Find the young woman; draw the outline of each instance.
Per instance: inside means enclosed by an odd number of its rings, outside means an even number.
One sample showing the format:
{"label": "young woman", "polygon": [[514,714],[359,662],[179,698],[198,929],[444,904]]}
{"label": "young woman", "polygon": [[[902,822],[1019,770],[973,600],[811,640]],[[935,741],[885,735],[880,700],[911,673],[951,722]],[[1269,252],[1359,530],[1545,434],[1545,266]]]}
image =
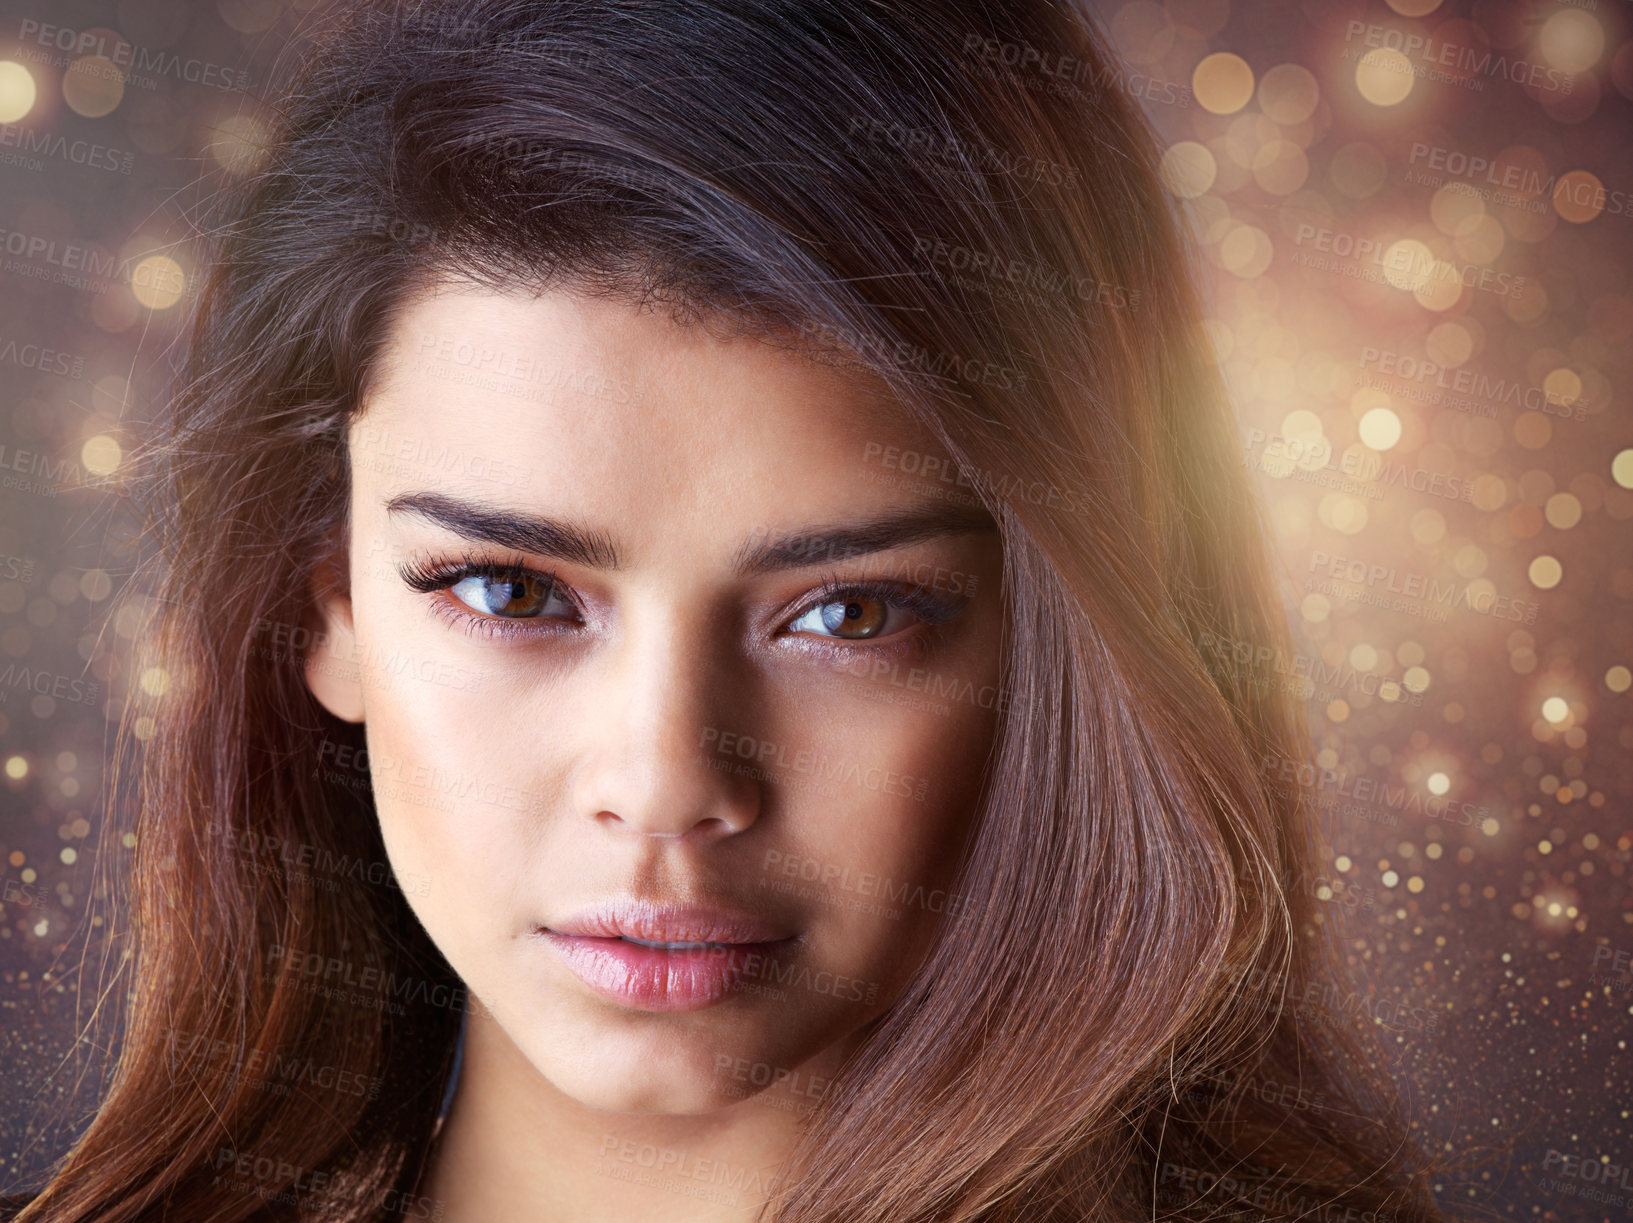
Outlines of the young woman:
{"label": "young woman", "polygon": [[141,782],[127,939],[107,1004],[122,1002],[118,1064],[93,1122],[21,1219],[832,1220],[1437,1219],[1428,1176],[1380,1058],[1333,1005],[1338,961],[1307,880],[1320,868],[1296,711],[1267,687],[1212,671],[1202,640],[1280,644],[1286,627],[1151,141],[1085,15],[1053,3],[453,0],[351,7],[288,87],[265,164],[229,196],[165,427],[136,465],[161,560],[142,700],[130,712]]}

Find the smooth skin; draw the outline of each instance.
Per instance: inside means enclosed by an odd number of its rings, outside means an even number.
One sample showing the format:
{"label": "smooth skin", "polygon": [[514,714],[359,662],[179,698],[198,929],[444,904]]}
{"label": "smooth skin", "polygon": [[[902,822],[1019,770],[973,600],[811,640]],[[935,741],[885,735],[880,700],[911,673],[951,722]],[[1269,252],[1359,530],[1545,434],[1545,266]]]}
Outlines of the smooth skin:
{"label": "smooth skin", "polygon": [[[421,1191],[441,1205],[443,1222],[751,1219],[822,1088],[898,995],[933,941],[972,820],[995,725],[1003,624],[1000,537],[982,512],[880,460],[887,450],[946,456],[870,374],[622,301],[557,288],[537,295],[451,282],[407,303],[349,439],[353,479],[342,583],[316,583],[327,643],[307,660],[308,685],[336,717],[364,723],[383,841],[416,915],[472,993],[462,1078]],[[793,984],[758,983],[693,1012],[653,1012],[612,1001],[586,986],[537,929],[618,896],[745,909],[796,937]],[[879,581],[932,599],[930,616],[869,594],[824,599],[824,579]],[[429,592],[410,588],[403,569],[462,565],[516,566],[555,579],[468,572]]]}

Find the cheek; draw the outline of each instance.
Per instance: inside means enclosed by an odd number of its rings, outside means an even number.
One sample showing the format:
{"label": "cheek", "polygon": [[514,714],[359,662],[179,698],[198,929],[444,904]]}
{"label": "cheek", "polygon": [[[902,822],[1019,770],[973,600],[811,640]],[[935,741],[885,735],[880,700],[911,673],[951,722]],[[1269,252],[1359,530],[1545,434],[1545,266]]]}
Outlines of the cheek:
{"label": "cheek", "polygon": [[525,732],[525,720],[493,717],[492,678],[425,669],[393,671],[381,666],[365,672],[370,777],[383,838],[394,871],[429,881],[421,896],[410,898],[416,913],[439,944],[458,941],[458,930],[498,920],[512,908],[501,903],[469,904],[473,896],[496,900],[517,891],[543,820],[549,788],[538,737]]}
{"label": "cheek", "polygon": [[809,749],[818,759],[813,773],[821,780],[833,780],[830,811],[854,810],[853,819],[814,818],[806,826],[830,826],[836,833],[885,856],[934,857],[972,815],[997,722],[995,663],[986,657],[956,657],[922,667],[899,665],[813,686],[795,686],[780,694],[775,717],[787,740]]}
{"label": "cheek", "polygon": [[836,778],[832,794],[815,793],[794,798],[775,850],[755,858],[754,868],[771,888],[806,902],[818,925],[822,958],[856,977],[881,985],[880,996],[889,997],[915,968],[945,916],[961,852],[975,817],[983,766],[995,724],[994,715],[972,698],[945,713],[868,705],[885,711],[848,724],[836,713],[822,749],[828,759],[854,762],[849,784]]}

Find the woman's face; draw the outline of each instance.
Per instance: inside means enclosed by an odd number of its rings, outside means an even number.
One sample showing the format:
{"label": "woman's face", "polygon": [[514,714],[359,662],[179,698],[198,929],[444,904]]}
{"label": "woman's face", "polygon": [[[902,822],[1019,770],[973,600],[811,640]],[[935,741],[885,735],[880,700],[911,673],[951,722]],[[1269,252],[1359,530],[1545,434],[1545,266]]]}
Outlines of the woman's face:
{"label": "woman's face", "polygon": [[722,1107],[828,1050],[830,1058],[894,1000],[942,920],[993,733],[1003,624],[998,533],[958,484],[901,475],[942,450],[868,379],[744,337],[729,340],[625,303],[554,290],[537,297],[459,285],[413,301],[399,317],[380,373],[351,434],[350,594],[325,603],[329,644],[308,662],[308,681],[332,712],[365,723],[370,774],[388,855],[420,920],[491,1020],[548,1082],[587,1106],[618,1111],[694,1113]]}

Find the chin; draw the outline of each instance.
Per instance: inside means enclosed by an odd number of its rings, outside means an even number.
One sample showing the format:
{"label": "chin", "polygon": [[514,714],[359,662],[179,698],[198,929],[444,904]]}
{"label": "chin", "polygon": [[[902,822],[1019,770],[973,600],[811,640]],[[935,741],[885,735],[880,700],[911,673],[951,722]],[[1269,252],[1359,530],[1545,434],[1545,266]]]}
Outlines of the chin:
{"label": "chin", "polygon": [[567,1067],[539,1068],[556,1088],[586,1108],[612,1113],[685,1116],[719,1112],[741,1101],[723,1094],[712,1072],[699,1072],[686,1067],[653,1065],[648,1059],[598,1061]]}

